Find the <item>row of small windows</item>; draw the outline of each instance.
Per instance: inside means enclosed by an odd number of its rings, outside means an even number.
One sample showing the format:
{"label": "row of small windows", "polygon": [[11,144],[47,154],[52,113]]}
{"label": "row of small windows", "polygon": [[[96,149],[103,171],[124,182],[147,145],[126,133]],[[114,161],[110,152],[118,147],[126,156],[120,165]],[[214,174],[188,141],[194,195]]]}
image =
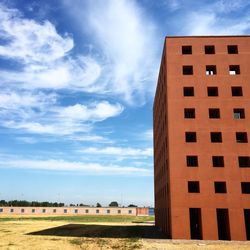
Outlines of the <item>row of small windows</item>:
{"label": "row of small windows", "polygon": [[[241,86],[234,86],[232,87],[231,88],[231,92],[232,96],[243,96],[243,91]],[[207,95],[215,97],[215,96],[219,96],[219,94],[218,87],[207,87]],[[194,96],[194,87],[184,87],[183,90],[183,94],[185,97],[189,97]]]}
{"label": "row of small windows", "polygon": [[[215,54],[215,46],[213,45],[205,45],[204,48],[204,53],[207,54]],[[228,44],[227,49],[228,54],[238,54],[238,46],[236,45],[229,45]],[[192,54],[192,46],[190,45],[185,45],[187,46],[182,46],[182,54],[184,55],[188,55]]]}
{"label": "row of small windows", "polygon": [[[14,208],[11,208],[10,211],[12,213],[16,212],[15,211]],[[41,213],[45,213],[48,211],[45,209],[40,210],[43,212]],[[76,214],[78,214],[79,210],[77,209],[75,209],[74,212]],[[100,210],[98,209],[96,209],[96,214],[99,214],[100,212]],[[111,211],[109,209],[105,211],[107,212],[105,213],[110,214]],[[89,213],[89,211],[87,208],[84,212],[87,214]],[[21,209],[21,213],[25,213],[25,209]],[[32,209],[31,212],[34,213],[36,212],[36,209]],[[52,210],[53,213],[57,213],[57,210],[55,209]],[[66,209],[63,210],[64,213],[68,213],[68,210]],[[132,214],[132,210],[128,210],[128,214]],[[117,210],[117,213],[120,214],[121,214],[121,210]],[[0,212],[3,212],[3,210],[1,207]]]}
{"label": "row of small windows", "polygon": [[[196,155],[190,155],[186,156],[186,163],[188,167],[198,167],[199,165],[198,156]],[[248,156],[238,156],[238,164],[240,168],[249,168],[250,166],[250,157]],[[212,156],[212,166],[215,167],[224,167],[224,157],[222,156]]]}
{"label": "row of small windows", "polygon": [[[240,66],[238,65],[229,65],[229,75],[239,75],[240,73]],[[206,68],[206,75],[216,75],[217,73],[217,69],[216,65],[207,65]],[[191,65],[185,65],[184,67],[183,65],[182,71],[183,75],[192,75],[194,74],[193,70],[193,66]]]}
{"label": "row of small windows", "polygon": [[[235,138],[237,143],[247,143],[248,141],[248,139],[247,132],[236,132],[235,134]],[[210,139],[212,143],[222,143],[222,132],[210,132]],[[185,142],[186,142],[190,143],[197,142],[197,137],[196,132],[185,132]]]}
{"label": "row of small windows", "polygon": [[[220,119],[220,109],[218,108],[209,108],[208,111],[208,117],[211,119]],[[195,108],[185,108],[184,111],[184,118],[187,119],[195,119],[196,117],[196,115]],[[245,113],[244,109],[233,109],[233,118],[236,119],[244,119],[245,117]]]}
{"label": "row of small windows", "polygon": [[[218,181],[214,182],[214,189],[215,193],[227,193],[227,191],[226,182],[222,181]],[[199,181],[188,181],[188,192],[191,193],[200,193],[200,188]],[[250,194],[250,182],[241,182],[241,193],[244,194]]]}

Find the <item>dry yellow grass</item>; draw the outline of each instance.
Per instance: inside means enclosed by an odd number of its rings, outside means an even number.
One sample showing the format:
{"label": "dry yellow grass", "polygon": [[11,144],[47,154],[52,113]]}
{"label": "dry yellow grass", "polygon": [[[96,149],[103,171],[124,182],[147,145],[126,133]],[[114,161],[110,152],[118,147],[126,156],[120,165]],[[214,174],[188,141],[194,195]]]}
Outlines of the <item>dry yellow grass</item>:
{"label": "dry yellow grass", "polygon": [[[6,221],[0,222],[0,249],[19,250],[73,250],[77,249],[96,250],[100,249],[105,250],[111,249],[124,250],[142,249],[149,250],[201,250],[250,250],[250,242],[234,242],[192,241],[170,240],[143,239],[133,238],[118,238],[112,237],[112,233],[104,237],[86,235],[87,223],[70,224],[64,221],[39,221],[25,220],[23,221]],[[104,228],[103,225],[113,225],[121,230],[119,226],[135,225],[131,223],[98,223],[98,225],[95,224],[94,228]],[[66,236],[71,235],[69,226],[76,226],[73,237]],[[38,231],[37,235],[31,235],[28,233],[33,233]],[[80,237],[82,231],[86,237]],[[93,225],[89,222],[90,228],[93,229]],[[55,228],[59,227],[58,231]],[[59,232],[59,233],[52,234],[55,232]]]}

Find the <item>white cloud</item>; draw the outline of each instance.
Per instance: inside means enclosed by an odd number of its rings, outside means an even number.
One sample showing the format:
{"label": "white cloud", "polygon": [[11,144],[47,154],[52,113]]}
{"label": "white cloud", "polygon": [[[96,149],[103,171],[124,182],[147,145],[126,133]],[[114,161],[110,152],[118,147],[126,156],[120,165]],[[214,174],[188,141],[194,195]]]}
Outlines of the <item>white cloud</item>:
{"label": "white cloud", "polygon": [[94,163],[74,162],[62,160],[56,160],[52,159],[48,160],[21,159],[17,159],[17,156],[13,159],[9,158],[10,159],[5,159],[0,161],[0,168],[16,168],[23,169],[42,170],[62,172],[73,172],[77,174],[92,175],[110,175],[131,176],[129,175],[136,176],[152,176],[152,171],[148,169],[136,167],[131,167],[115,165],[102,165],[98,163]]}
{"label": "white cloud", "polygon": [[[187,3],[182,2],[182,12],[178,19],[174,22],[180,27],[179,31],[179,35],[235,35],[248,34],[250,29],[250,20],[248,11],[245,11],[246,7],[250,5],[249,1],[239,0],[220,0],[209,2],[198,2],[193,0]],[[238,12],[243,14],[239,15],[234,14]]]}
{"label": "white cloud", "polygon": [[185,28],[188,35],[234,35],[243,34],[247,32],[249,30],[250,26],[250,19],[249,17],[245,18],[241,18],[235,22],[235,20],[231,20],[226,18],[221,18],[218,14],[209,12],[191,12],[187,20],[188,25]]}
{"label": "white cloud", "polygon": [[7,44],[0,46],[0,55],[3,56],[23,61],[27,63],[39,62],[37,63],[53,61],[62,57],[73,48],[74,44],[72,39],[66,34],[65,37],[61,37],[56,31],[54,26],[50,22],[46,21],[42,24],[40,24],[32,20],[25,19],[21,18],[19,13],[15,10],[7,9],[0,5],[0,30],[2,38],[7,40]]}
{"label": "white cloud", "polygon": [[[45,94],[41,92],[35,93],[26,91],[22,92],[16,92],[4,91],[0,95],[0,112],[1,116],[0,125],[9,128],[16,129],[32,133],[43,134],[56,135],[60,136],[65,135],[73,135],[79,133],[88,133],[91,131],[93,123],[102,121],[108,119],[108,118],[117,116],[123,112],[123,106],[117,103],[116,104],[112,104],[106,101],[92,102],[85,105],[77,103],[77,104],[69,106],[58,106],[56,94]],[[91,135],[82,135],[86,139],[90,139]],[[94,137],[100,140],[100,138]]]}
{"label": "white cloud", "polygon": [[86,8],[86,2],[65,0],[68,8],[71,12],[73,17],[77,20],[77,25],[81,26],[84,34],[88,32],[93,39],[93,43],[97,45],[97,49],[103,57],[103,75],[105,75],[105,83],[103,86],[103,91],[121,96],[127,101],[131,103],[135,102],[140,103],[143,99],[145,95],[154,91],[156,77],[159,61],[156,57],[157,42],[155,39],[155,29],[153,23],[150,19],[136,3],[135,1],[115,0],[99,1],[89,1]]}
{"label": "white cloud", "polygon": [[153,153],[153,152],[152,148],[147,148],[143,149],[127,147],[102,147],[104,148],[88,147],[90,148],[86,148],[79,150],[80,152],[95,155],[106,155],[111,156],[137,158],[148,157],[152,157]]}

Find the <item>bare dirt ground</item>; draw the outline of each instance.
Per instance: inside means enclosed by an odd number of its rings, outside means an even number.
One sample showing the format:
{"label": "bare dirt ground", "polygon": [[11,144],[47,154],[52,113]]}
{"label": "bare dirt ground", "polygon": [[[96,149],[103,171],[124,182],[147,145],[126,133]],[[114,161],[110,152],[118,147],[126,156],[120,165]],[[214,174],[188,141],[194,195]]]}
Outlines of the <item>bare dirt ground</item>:
{"label": "bare dirt ground", "polygon": [[24,220],[22,221],[4,221],[0,222],[0,249],[19,250],[73,250],[77,249],[96,250],[100,249],[105,250],[111,249],[126,250],[138,249],[155,250],[204,250],[243,250],[250,249],[250,242],[238,242],[208,241],[195,241],[173,240],[160,239],[154,229],[150,224],[120,223],[70,223],[63,221],[42,221]]}

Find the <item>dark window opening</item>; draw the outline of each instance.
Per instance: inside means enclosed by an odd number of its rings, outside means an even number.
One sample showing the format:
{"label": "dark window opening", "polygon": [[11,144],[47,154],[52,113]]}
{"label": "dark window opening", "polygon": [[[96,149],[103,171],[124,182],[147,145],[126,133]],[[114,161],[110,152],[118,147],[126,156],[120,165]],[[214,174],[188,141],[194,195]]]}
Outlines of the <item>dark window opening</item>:
{"label": "dark window opening", "polygon": [[211,45],[207,45],[206,47],[205,45],[205,54],[215,54],[215,46]]}
{"label": "dark window opening", "polygon": [[75,209],[75,213],[77,214],[78,213],[78,209]]}
{"label": "dark window opening", "polygon": [[10,212],[13,213],[14,211],[14,209],[10,209]]}
{"label": "dark window opening", "polygon": [[132,214],[132,210],[129,210],[128,213],[131,214]]}
{"label": "dark window opening", "polygon": [[232,75],[236,75],[240,74],[240,66],[238,65],[229,65],[229,74]]}
{"label": "dark window opening", "polygon": [[208,96],[218,96],[218,87],[208,87],[207,90]]}
{"label": "dark window opening", "polygon": [[242,194],[250,194],[250,182],[241,182],[241,188]]}
{"label": "dark window opening", "polygon": [[200,189],[199,182],[197,181],[188,181],[188,192],[191,193],[200,193]]}
{"label": "dark window opening", "polygon": [[182,54],[186,54],[184,55],[188,54],[192,54],[192,46],[182,46]]}
{"label": "dark window opening", "polygon": [[184,87],[183,90],[183,95],[186,96],[194,96],[194,87]]}
{"label": "dark window opening", "polygon": [[26,211],[23,209],[21,209],[21,213],[24,213]]}
{"label": "dark window opening", "polygon": [[226,182],[214,182],[215,193],[227,193],[226,184]]}
{"label": "dark window opening", "polygon": [[64,209],[64,213],[67,213],[67,209]]}
{"label": "dark window opening", "polygon": [[211,108],[210,110],[209,108],[209,118],[212,119],[219,119],[220,117],[220,109],[215,109]]}
{"label": "dark window opening", "polygon": [[1,214],[3,211],[3,209],[1,207],[0,210]]}
{"label": "dark window opening", "polygon": [[247,143],[248,141],[247,133],[245,132],[236,132],[236,142],[239,143]]}
{"label": "dark window opening", "polygon": [[118,214],[121,214],[121,210],[118,210]]}
{"label": "dark window opening", "polygon": [[224,157],[222,156],[212,156],[213,167],[224,167]]}
{"label": "dark window opening", "polygon": [[245,114],[244,109],[234,109],[233,111],[234,115],[234,119],[244,119],[245,118]]}
{"label": "dark window opening", "polygon": [[197,239],[202,240],[202,226],[201,213],[201,209],[199,208],[189,208],[190,225],[190,229],[191,239]]}
{"label": "dark window opening", "polygon": [[184,117],[188,119],[192,119],[195,118],[195,109],[193,108],[185,108],[184,111]]}
{"label": "dark window opening", "polygon": [[99,213],[99,210],[97,208],[96,213]]}
{"label": "dark window opening", "polygon": [[214,143],[221,143],[222,141],[222,133],[220,132],[211,132],[210,134],[211,142]]}
{"label": "dark window opening", "polygon": [[196,142],[197,140],[196,136],[196,132],[186,132],[185,135],[185,141],[188,142]]}
{"label": "dark window opening", "polygon": [[232,94],[232,96],[243,96],[243,94],[242,87],[233,87],[231,88]]}
{"label": "dark window opening", "polygon": [[217,219],[218,232],[218,236],[219,240],[229,240],[231,239],[230,232],[228,209],[216,209]]}
{"label": "dark window opening", "polygon": [[86,208],[85,213],[89,213],[89,210],[87,209]]}
{"label": "dark window opening", "polygon": [[198,156],[186,156],[186,162],[188,167],[197,167],[198,165]]}
{"label": "dark window opening", "polygon": [[217,73],[216,66],[214,65],[207,65],[206,68],[206,75],[216,75]]}
{"label": "dark window opening", "polygon": [[46,209],[42,209],[42,213],[46,213]]}
{"label": "dark window opening", "polygon": [[110,210],[107,210],[107,213],[110,214]]}
{"label": "dark window opening", "polygon": [[249,240],[250,240],[250,209],[244,209],[244,217],[245,223],[246,235],[246,239]]}
{"label": "dark window opening", "polygon": [[35,209],[32,209],[32,213],[35,213]]}
{"label": "dark window opening", "polygon": [[238,54],[238,46],[236,45],[229,45],[227,46],[228,52],[228,54]]}
{"label": "dark window opening", "polygon": [[56,209],[53,209],[53,213],[56,213]]}
{"label": "dark window opening", "polygon": [[183,66],[183,75],[193,75],[193,66]]}
{"label": "dark window opening", "polygon": [[238,159],[239,167],[245,168],[249,168],[250,166],[250,157],[248,156],[239,156]]}

